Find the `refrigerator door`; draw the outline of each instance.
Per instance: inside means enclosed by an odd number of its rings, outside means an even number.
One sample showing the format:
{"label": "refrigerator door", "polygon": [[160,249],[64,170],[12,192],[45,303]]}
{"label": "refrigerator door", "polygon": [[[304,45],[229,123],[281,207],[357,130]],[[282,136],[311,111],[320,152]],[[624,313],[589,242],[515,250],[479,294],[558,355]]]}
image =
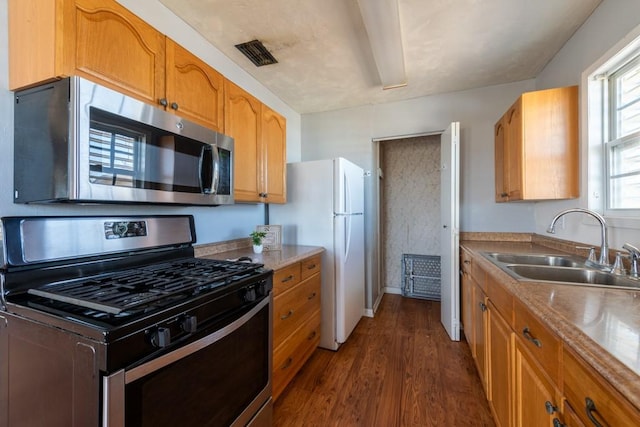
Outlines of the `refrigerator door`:
{"label": "refrigerator door", "polygon": [[364,224],[363,215],[359,214],[336,215],[334,220],[335,262],[335,270],[336,278],[335,282],[336,334],[335,339],[338,344],[344,343],[364,314],[365,295],[364,273]]}
{"label": "refrigerator door", "polygon": [[365,296],[364,235],[364,219],[363,215],[364,201],[364,185],[363,170],[358,166],[342,158],[334,159],[334,239],[335,281],[336,343],[344,343],[364,313]]}

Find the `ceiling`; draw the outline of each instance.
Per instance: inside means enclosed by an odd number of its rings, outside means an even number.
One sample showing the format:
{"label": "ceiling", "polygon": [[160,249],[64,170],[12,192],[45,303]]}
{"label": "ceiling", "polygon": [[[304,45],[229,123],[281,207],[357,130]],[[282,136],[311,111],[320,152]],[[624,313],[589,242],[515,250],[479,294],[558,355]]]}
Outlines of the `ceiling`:
{"label": "ceiling", "polygon": [[[382,90],[364,26],[355,0],[159,0],[166,6],[205,37],[208,41],[298,112],[302,114],[406,99],[433,94],[458,91],[534,78],[597,7],[601,0],[398,0],[398,4],[408,85],[402,88]],[[233,46],[254,39],[259,39],[278,60],[278,64],[256,67]]]}

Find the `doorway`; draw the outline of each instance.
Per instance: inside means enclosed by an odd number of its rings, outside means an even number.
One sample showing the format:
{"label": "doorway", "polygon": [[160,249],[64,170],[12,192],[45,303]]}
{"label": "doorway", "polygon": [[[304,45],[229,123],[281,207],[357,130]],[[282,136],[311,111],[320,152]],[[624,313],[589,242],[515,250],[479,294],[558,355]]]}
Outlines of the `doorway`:
{"label": "doorway", "polygon": [[379,141],[380,186],[379,191],[380,235],[382,270],[379,277],[382,283],[383,292],[401,294],[404,282],[403,271],[406,266],[405,259],[412,259],[405,255],[436,256],[440,255],[440,226],[441,222],[440,201],[441,190],[440,151],[441,138],[439,133],[384,141]]}

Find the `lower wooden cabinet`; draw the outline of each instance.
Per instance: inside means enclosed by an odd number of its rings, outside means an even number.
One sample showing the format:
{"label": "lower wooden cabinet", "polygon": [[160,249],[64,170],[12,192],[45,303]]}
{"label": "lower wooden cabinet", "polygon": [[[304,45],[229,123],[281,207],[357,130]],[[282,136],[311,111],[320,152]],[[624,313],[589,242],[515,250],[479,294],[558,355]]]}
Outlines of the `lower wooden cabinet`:
{"label": "lower wooden cabinet", "polygon": [[465,335],[469,343],[497,426],[531,427],[640,426],[640,411],[543,323],[530,307],[526,306],[500,283],[491,276],[482,272],[475,261],[475,254],[461,254],[462,278],[462,317],[464,321]]}
{"label": "lower wooden cabinet", "polygon": [[490,404],[497,427],[506,427],[511,425],[511,403],[512,398],[510,377],[511,373],[511,348],[512,350],[511,338],[512,332],[509,325],[502,317],[492,302],[487,299],[488,314],[487,335],[487,362],[489,369],[488,387],[489,391],[488,396]]}
{"label": "lower wooden cabinet", "polygon": [[578,356],[568,349],[564,348],[562,364],[564,383],[564,392],[569,405],[576,410],[577,418],[586,425],[619,426],[640,426],[640,412],[632,405],[616,390],[608,384],[606,380]]}
{"label": "lower wooden cabinet", "polygon": [[320,300],[321,282],[321,255],[319,254],[274,271],[273,347],[273,365],[272,369],[273,399],[277,399],[289,383],[318,346],[320,338],[320,317],[321,304]]}

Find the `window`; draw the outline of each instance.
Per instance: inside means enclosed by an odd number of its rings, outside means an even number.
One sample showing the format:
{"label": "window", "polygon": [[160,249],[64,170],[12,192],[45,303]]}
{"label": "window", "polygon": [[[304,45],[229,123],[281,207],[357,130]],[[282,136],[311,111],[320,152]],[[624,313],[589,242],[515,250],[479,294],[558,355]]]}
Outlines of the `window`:
{"label": "window", "polygon": [[609,102],[605,107],[609,114],[609,120],[602,120],[608,124],[608,138],[605,138],[605,152],[607,156],[607,210],[628,209],[640,209],[640,57],[636,56],[608,77],[608,95],[603,98]]}
{"label": "window", "polygon": [[604,213],[607,218],[624,220],[624,225],[640,229],[640,223],[632,225],[627,221],[640,219],[640,26],[596,63],[583,73],[583,83],[587,90],[587,125],[586,129],[588,140],[588,195],[590,208]]}

